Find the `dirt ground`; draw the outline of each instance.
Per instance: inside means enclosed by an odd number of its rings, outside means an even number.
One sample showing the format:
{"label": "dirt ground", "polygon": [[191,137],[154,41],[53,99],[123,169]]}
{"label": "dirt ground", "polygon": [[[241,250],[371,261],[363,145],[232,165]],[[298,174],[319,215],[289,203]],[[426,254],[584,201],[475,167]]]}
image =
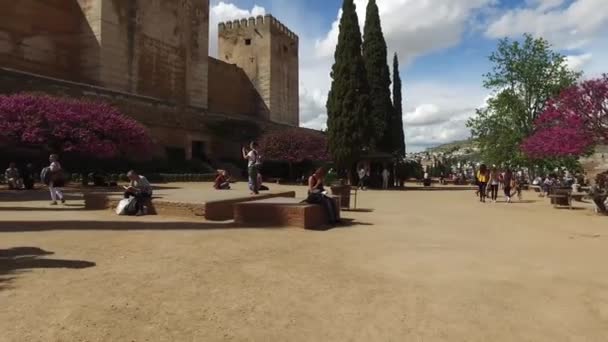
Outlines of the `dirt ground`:
{"label": "dirt ground", "polygon": [[359,194],[359,211],[344,213],[344,217],[354,220],[350,226],[320,232],[295,229],[233,229],[229,223],[190,222],[160,217],[129,218],[117,217],[108,212],[86,212],[77,201],[70,201],[72,206],[51,210],[43,200],[13,202],[2,196],[0,204],[0,341],[438,341],[607,341],[608,333],[608,218],[594,216],[587,207],[574,211],[554,209],[545,201],[528,192],[524,203],[480,204],[471,191],[368,191]]}

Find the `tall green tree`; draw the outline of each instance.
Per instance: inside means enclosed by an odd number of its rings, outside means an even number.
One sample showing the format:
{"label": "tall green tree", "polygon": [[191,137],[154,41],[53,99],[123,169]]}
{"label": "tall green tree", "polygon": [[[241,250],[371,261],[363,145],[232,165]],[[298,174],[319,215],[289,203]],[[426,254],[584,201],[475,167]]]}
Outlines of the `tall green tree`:
{"label": "tall green tree", "polygon": [[338,42],[335,53],[335,62],[332,68],[331,75],[332,81],[327,102],[329,150],[335,162],[340,169],[349,170],[357,160],[365,148],[370,148],[369,141],[369,117],[370,107],[369,88],[363,59],[361,51],[362,39],[355,5],[353,0],[344,0],[339,28]]}
{"label": "tall green tree", "polygon": [[390,96],[390,85],[391,83],[389,69],[387,63],[387,47],[382,30],[378,7],[375,0],[369,0],[366,11],[366,17],[363,38],[363,57],[367,73],[367,77],[370,88],[371,109],[370,115],[369,133],[372,144],[379,150],[386,152],[393,152],[393,147],[392,136],[390,128],[392,124],[393,108]]}
{"label": "tall green tree", "polygon": [[506,163],[522,165],[528,164],[520,148],[523,139],[533,132],[535,120],[544,110],[548,100],[557,95],[564,89],[575,83],[581,74],[569,70],[564,56],[552,50],[550,45],[546,40],[526,34],[522,42],[505,39],[499,41],[497,49],[488,59],[493,63],[493,70],[484,76],[484,87],[492,91],[493,95],[488,101],[485,108],[478,109],[475,116],[469,120],[467,124],[477,142],[485,162],[497,164]]}
{"label": "tall green tree", "polygon": [[393,117],[390,128],[392,135],[392,142],[393,152],[397,152],[399,156],[404,157],[406,150],[402,116],[403,112],[402,107],[402,84],[399,67],[398,56],[395,52],[393,63]]}

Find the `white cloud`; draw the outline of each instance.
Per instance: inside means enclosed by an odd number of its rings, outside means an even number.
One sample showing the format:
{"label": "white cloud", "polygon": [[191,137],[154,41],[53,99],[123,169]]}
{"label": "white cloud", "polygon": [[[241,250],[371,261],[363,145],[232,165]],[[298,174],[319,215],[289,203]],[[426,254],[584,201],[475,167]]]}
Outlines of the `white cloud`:
{"label": "white cloud", "polygon": [[231,3],[226,3],[220,0],[220,2],[210,7],[210,19],[209,42],[210,50],[209,52],[211,56],[217,56],[218,43],[218,24],[221,22],[246,18],[253,17],[260,15],[264,15],[266,12],[265,8],[257,5],[254,5],[250,10],[242,9]]}
{"label": "white cloud", "polygon": [[525,33],[531,33],[537,36],[541,36],[547,39],[559,48],[566,49],[576,49],[589,46],[595,38],[608,31],[608,12],[605,0],[576,0],[567,6],[563,6],[564,1],[556,0],[530,0],[532,6],[508,10],[498,17],[494,22],[490,24],[485,33],[487,37],[493,38],[512,37],[518,37]]}
{"label": "white cloud", "polygon": [[476,108],[480,107],[485,103],[488,96],[487,90],[483,89],[480,84],[476,86],[469,86],[461,84],[457,87],[441,82],[418,82],[407,84],[405,91],[404,114],[403,118],[408,151],[418,151],[434,145],[467,138],[471,134],[465,123],[475,112]]}
{"label": "white cloud", "polygon": [[566,57],[566,64],[567,62],[569,68],[576,71],[580,71],[584,70],[585,66],[590,63],[590,62],[592,58],[592,54],[590,53],[584,53],[586,54],[576,55],[571,55]]}
{"label": "white cloud", "polygon": [[[470,20],[477,11],[494,2],[493,0],[461,0],[439,1],[401,0],[385,0],[377,2],[382,23],[383,32],[389,48],[389,56],[394,52],[399,53],[401,60],[407,62],[418,56],[434,51],[454,46],[460,42]],[[340,11],[329,32],[322,38],[316,41],[316,56],[321,57],[332,57],[336,46],[339,30],[339,19],[341,15]],[[355,0],[360,26],[363,31],[367,0]]]}

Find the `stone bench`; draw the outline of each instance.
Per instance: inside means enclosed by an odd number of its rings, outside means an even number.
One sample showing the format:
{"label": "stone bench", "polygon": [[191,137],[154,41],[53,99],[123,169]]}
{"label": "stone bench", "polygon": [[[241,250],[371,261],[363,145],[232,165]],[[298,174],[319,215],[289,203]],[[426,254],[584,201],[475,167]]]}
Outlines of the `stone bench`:
{"label": "stone bench", "polygon": [[288,192],[268,193],[262,194],[255,196],[240,197],[236,198],[212,201],[204,202],[205,219],[213,221],[224,221],[234,219],[234,206],[239,203],[243,203],[247,202],[256,201],[274,198],[295,198],[295,191],[286,191]]}
{"label": "stone bench", "polygon": [[[148,209],[148,215],[156,215],[180,217],[204,216],[205,213],[203,204],[189,203],[173,202],[157,200],[153,198],[145,201],[144,204]],[[122,197],[118,195],[103,193],[84,193],[85,210],[115,210]]]}
{"label": "stone bench", "polygon": [[[148,208],[148,214],[153,214],[165,216],[182,217],[204,216],[207,220],[216,221],[224,221],[234,219],[234,205],[239,203],[279,197],[295,198],[295,191],[286,191],[288,192],[268,193],[263,195],[242,197],[220,200],[196,203],[189,203],[159,200],[153,197],[151,202],[147,204]],[[115,193],[93,192],[84,194],[85,210],[115,210],[122,197]]]}
{"label": "stone bench", "polygon": [[[297,227],[307,229],[316,229],[328,226],[327,214],[321,205],[315,204],[301,203],[302,200],[294,198],[273,198],[269,199],[234,204],[234,218],[236,224],[242,226],[265,227]],[[338,211],[340,210],[339,197],[332,196]]]}
{"label": "stone bench", "polygon": [[569,194],[565,193],[559,193],[557,194],[552,194],[547,197],[551,199],[550,200],[551,204],[555,207],[560,206],[566,206],[572,209],[572,200]]}

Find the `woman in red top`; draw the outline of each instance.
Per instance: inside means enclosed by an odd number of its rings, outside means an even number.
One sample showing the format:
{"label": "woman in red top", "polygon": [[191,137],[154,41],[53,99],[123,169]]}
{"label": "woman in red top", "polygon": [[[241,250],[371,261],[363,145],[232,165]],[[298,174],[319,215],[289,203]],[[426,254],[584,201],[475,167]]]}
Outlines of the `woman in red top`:
{"label": "woman in red top", "polygon": [[226,171],[222,170],[217,170],[218,174],[214,182],[214,188],[218,190],[226,190],[230,189],[229,178]]}

